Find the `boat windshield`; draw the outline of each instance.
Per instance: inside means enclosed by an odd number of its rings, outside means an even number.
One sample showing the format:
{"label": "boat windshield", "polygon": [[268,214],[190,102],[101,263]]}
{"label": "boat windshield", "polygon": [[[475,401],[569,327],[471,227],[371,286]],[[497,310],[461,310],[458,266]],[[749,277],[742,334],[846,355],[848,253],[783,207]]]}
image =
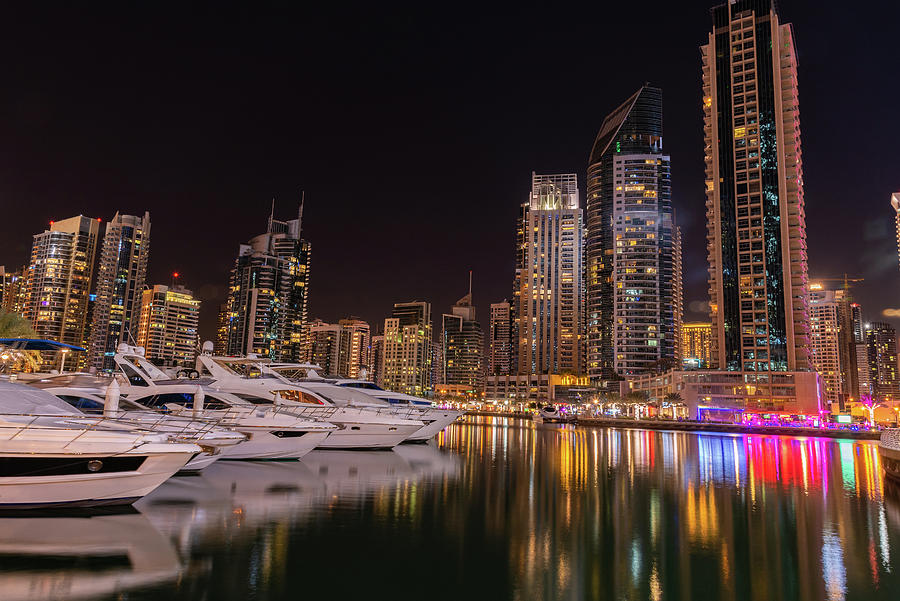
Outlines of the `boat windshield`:
{"label": "boat windshield", "polygon": [[345,387],[362,389],[371,390],[385,390],[372,382],[359,381],[361,382],[348,382],[339,384],[340,386]]}
{"label": "boat windshield", "polygon": [[274,375],[264,372],[258,363],[251,361],[229,361],[218,359],[214,359],[215,363],[232,374],[242,378],[251,379],[276,379]]}

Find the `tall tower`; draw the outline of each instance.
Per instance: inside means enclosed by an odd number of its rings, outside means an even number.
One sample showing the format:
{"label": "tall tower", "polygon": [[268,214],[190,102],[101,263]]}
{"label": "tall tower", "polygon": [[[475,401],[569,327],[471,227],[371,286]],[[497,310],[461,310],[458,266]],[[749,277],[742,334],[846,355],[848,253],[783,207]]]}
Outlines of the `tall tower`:
{"label": "tall tower", "polygon": [[891,204],[895,212],[895,225],[898,248],[898,258],[900,258],[900,192],[892,193],[891,200]]}
{"label": "tall tower", "polygon": [[511,306],[509,302],[505,300],[499,303],[491,303],[490,308],[490,337],[488,375],[511,375],[515,373],[515,366],[513,362],[512,346],[515,342]]}
{"label": "tall tower", "polygon": [[662,150],[662,91],[646,84],[605,118],[593,146],[588,169],[586,275],[587,372],[594,381],[601,382],[648,372],[666,359],[675,367],[680,356],[680,328],[682,310],[680,230],[675,226],[671,195],[670,157]]}
{"label": "tall tower", "polygon": [[[896,331],[890,324],[882,322],[873,322],[865,325],[865,347],[866,362],[864,366],[860,361],[860,372],[861,389],[863,380],[868,384],[868,391],[877,401],[894,402],[900,400],[900,374],[898,374],[897,349],[897,338]],[[865,368],[867,374],[862,373]]]}
{"label": "tall tower", "polygon": [[241,245],[230,277],[227,304],[227,336],[226,353],[230,355],[255,354],[280,361],[297,362],[307,360],[309,332],[307,320],[308,313],[309,274],[311,247],[301,236],[302,204],[297,219],[285,221],[269,218],[267,232],[252,238],[248,244]]}
{"label": "tall tower", "polygon": [[[34,236],[30,263],[27,269],[24,308],[24,315],[31,323],[38,337],[80,346],[86,345],[85,330],[88,313],[88,305],[101,223],[96,219],[79,216],[51,223],[50,229]],[[75,362],[84,361],[85,357],[75,356]]]}
{"label": "tall tower", "polygon": [[343,377],[352,378],[358,378],[361,369],[369,367],[370,340],[371,334],[368,322],[352,316],[339,321],[341,335],[338,367],[337,373]]}
{"label": "tall tower", "polygon": [[432,390],[432,329],[431,306],[428,302],[415,301],[394,304],[392,317],[385,319],[381,382],[386,389],[418,396],[424,396]]}
{"label": "tall tower", "polygon": [[484,386],[484,336],[482,328],[477,320],[471,290],[453,306],[450,313],[442,315],[441,354],[441,384],[457,393],[472,394],[483,392]]}
{"label": "tall tower", "polygon": [[705,132],[710,311],[713,328],[713,368],[729,370],[760,371],[805,371],[811,369],[807,282],[807,256],[799,118],[796,56],[791,25],[780,23],[774,0],[735,0],[711,9],[714,29],[702,48],[703,102]]}
{"label": "tall tower", "polygon": [[101,252],[95,288],[96,294],[91,324],[90,344],[91,366],[101,370],[113,369],[113,356],[120,343],[136,342],[141,306],[142,293],[145,283],[149,256],[150,218],[148,211],[142,217],[116,214],[112,220],[107,223]]}
{"label": "tall tower", "polygon": [[200,301],[194,298],[193,293],[182,286],[156,285],[142,292],[139,325],[136,335],[138,345],[144,348],[148,359],[160,365],[183,366],[194,366],[197,350]]}
{"label": "tall tower", "polygon": [[810,315],[812,363],[815,371],[819,373],[825,385],[824,396],[829,403],[840,403],[846,393],[842,367],[841,339],[840,300],[837,294],[842,291],[827,290],[820,284],[813,282],[810,286],[810,297],[809,301]]}
{"label": "tall tower", "polygon": [[582,370],[582,303],[583,297],[582,270],[583,221],[576,174],[538,175],[533,173],[531,194],[528,202],[523,205],[518,228],[519,243],[515,281],[518,374],[554,374],[567,373],[580,374]]}

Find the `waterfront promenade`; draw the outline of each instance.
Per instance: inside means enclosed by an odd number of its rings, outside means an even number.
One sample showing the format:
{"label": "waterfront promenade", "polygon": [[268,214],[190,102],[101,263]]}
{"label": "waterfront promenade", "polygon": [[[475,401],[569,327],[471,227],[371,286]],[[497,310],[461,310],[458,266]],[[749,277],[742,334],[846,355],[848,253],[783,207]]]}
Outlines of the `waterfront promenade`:
{"label": "waterfront promenade", "polygon": [[[879,440],[880,431],[808,428],[787,426],[782,427],[762,426],[747,426],[735,424],[708,422],[660,420],[639,420],[602,417],[577,417],[571,422],[575,425],[614,428],[727,433],[773,435],[808,436],[842,439],[867,440]],[[511,412],[507,413],[484,411],[467,411],[465,415],[531,419],[531,414],[527,412]]]}

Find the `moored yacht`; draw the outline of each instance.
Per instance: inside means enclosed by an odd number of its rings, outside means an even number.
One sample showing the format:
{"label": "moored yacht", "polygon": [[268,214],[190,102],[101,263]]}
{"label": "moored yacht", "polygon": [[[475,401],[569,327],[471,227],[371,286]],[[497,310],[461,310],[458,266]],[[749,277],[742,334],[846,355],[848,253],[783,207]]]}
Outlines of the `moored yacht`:
{"label": "moored yacht", "polygon": [[259,406],[275,406],[279,412],[307,418],[325,420],[338,426],[338,430],[319,444],[319,448],[340,449],[385,449],[394,447],[422,428],[424,424],[419,419],[408,419],[394,414],[389,404],[372,401],[363,406],[341,406],[325,395],[295,384],[266,368],[263,360],[250,358],[216,357],[209,354],[210,343],[204,343],[204,353],[197,358],[196,380],[172,380],[142,356],[139,349],[122,345],[115,359],[120,371],[136,386],[174,386],[196,381],[202,384],[211,391],[225,392]]}
{"label": "moored yacht", "polygon": [[0,507],[24,508],[69,505],[103,505],[128,504],[146,495],[179,470],[201,450],[197,445],[171,441],[166,435],[151,433],[143,430],[106,427],[96,418],[84,416],[50,393],[19,384],[0,382]]}
{"label": "moored yacht", "polygon": [[[423,422],[423,427],[407,438],[405,442],[424,442],[432,438],[459,418],[462,413],[455,410],[436,407],[431,401],[403,393],[394,392],[385,390],[373,382],[361,379],[322,377],[318,374],[318,366],[306,364],[271,363],[267,368],[296,384],[308,387],[318,387],[321,391],[324,387],[331,386],[353,390],[388,404],[411,419],[417,419]],[[331,396],[336,399],[347,396],[346,392],[332,391]]]}

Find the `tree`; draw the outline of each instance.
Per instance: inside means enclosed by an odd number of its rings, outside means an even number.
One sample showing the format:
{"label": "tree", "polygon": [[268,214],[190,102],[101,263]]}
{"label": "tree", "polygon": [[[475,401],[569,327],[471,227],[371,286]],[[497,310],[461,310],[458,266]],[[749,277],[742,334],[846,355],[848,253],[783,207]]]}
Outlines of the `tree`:
{"label": "tree", "polygon": [[867,410],[868,416],[868,422],[870,427],[874,427],[875,423],[874,415],[875,409],[884,405],[883,403],[877,400],[868,394],[861,394],[859,402]]}
{"label": "tree", "polygon": [[18,313],[0,312],[0,338],[34,338],[36,334],[28,320]]}
{"label": "tree", "polygon": [[673,392],[671,393],[667,393],[664,398],[664,402],[671,405],[680,404],[684,402],[682,396],[677,392]]}

